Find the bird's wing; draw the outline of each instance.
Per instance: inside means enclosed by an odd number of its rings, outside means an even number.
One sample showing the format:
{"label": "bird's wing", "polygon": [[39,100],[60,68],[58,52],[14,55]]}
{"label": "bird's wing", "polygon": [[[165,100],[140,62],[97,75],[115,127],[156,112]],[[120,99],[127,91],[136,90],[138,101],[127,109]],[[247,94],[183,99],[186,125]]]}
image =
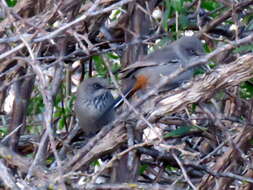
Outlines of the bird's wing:
{"label": "bird's wing", "polygon": [[132,64],[120,71],[121,75],[121,78],[126,78],[128,77],[137,70],[146,67],[150,67],[162,65],[175,64],[177,64],[183,61],[176,57],[171,58],[173,59],[168,59],[153,61],[139,61],[133,64]]}
{"label": "bird's wing", "polygon": [[119,72],[122,73],[121,78],[126,78],[130,75],[136,70],[141,68],[146,67],[156,66],[158,64],[155,62],[149,62],[139,61],[135,63],[128,66]]}
{"label": "bird's wing", "polygon": [[150,67],[167,64],[172,64],[180,62],[180,58],[177,53],[176,51],[176,47],[174,46],[167,46],[167,47],[157,50],[152,53],[149,54],[142,59],[143,60],[138,61],[135,63],[128,66],[121,71],[122,75],[122,78],[125,78],[129,76],[137,70],[146,67]]}

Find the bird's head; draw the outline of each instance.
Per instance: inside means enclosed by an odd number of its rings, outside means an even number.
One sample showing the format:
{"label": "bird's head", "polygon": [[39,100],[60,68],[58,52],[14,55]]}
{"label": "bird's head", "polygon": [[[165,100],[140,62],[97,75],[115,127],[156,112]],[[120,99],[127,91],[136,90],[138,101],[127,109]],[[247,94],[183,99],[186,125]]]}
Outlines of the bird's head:
{"label": "bird's head", "polygon": [[201,56],[205,54],[203,46],[200,40],[195,36],[185,36],[178,40],[178,45],[177,43],[180,53],[184,54],[183,55],[183,56],[190,59],[196,57]]}
{"label": "bird's head", "polygon": [[77,98],[85,99],[90,100],[88,99],[93,99],[96,97],[98,97],[111,92],[109,91],[113,89],[114,89],[109,83],[108,81],[102,78],[88,78],[90,79],[85,79],[80,85],[77,92]]}

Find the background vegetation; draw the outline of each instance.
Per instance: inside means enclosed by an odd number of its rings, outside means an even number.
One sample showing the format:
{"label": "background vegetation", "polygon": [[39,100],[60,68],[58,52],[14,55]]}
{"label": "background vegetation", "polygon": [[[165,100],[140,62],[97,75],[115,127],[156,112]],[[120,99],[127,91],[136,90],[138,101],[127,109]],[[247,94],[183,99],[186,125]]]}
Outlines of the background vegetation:
{"label": "background vegetation", "polygon": [[[0,184],[3,189],[215,189],[253,189],[252,153],[253,125],[252,121],[253,103],[252,99],[253,89],[252,79],[253,75],[253,0],[96,0],[92,1],[78,0],[2,0],[0,11],[0,109],[1,113],[0,126],[1,141],[0,146]],[[114,123],[105,127],[86,144],[81,134],[75,136],[76,123],[73,111],[76,87],[83,78],[95,76],[107,78],[124,86],[118,74],[121,69],[184,35],[193,33],[202,39],[207,55],[193,64],[208,63],[208,72],[199,71],[197,76],[185,86],[161,95],[147,94],[142,101],[134,104],[135,111],[129,106],[122,108]],[[146,113],[142,105],[147,101],[155,103],[150,112]],[[167,81],[173,77],[168,75]]]}

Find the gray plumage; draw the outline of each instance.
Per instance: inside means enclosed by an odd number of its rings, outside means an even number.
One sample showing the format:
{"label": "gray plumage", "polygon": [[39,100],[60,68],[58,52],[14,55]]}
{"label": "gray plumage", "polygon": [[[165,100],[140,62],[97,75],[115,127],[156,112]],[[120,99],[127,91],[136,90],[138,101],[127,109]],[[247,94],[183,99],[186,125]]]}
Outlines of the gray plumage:
{"label": "gray plumage", "polygon": [[[204,50],[201,41],[195,36],[188,37],[186,36],[170,44],[166,47],[153,52],[134,64],[131,65],[122,70],[123,75],[122,77],[129,81],[128,82],[130,86],[134,84],[136,79],[140,76],[147,76],[148,83],[146,87],[151,88],[157,85],[159,81],[162,76],[168,76],[179,68],[185,66],[190,63],[191,59],[195,59],[204,54]],[[194,67],[181,74],[175,78],[168,84],[166,85],[165,89],[170,89],[174,88],[178,86],[182,83],[192,78],[194,71]]]}
{"label": "gray plumage", "polygon": [[106,80],[101,78],[90,78],[84,80],[79,86],[77,92],[77,97],[74,108],[78,121],[79,119],[79,124],[81,128],[87,136],[93,135],[101,129],[105,125],[114,120],[114,109],[110,107],[114,101],[114,99],[110,91],[112,88]]}

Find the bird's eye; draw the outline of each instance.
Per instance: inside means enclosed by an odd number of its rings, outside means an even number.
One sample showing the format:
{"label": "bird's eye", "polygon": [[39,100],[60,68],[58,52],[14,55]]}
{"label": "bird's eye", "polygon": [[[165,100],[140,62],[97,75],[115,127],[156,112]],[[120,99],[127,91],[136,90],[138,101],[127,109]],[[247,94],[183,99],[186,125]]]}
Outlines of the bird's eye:
{"label": "bird's eye", "polygon": [[197,56],[198,55],[196,51],[194,49],[190,49],[190,54],[193,55]]}
{"label": "bird's eye", "polygon": [[99,89],[104,88],[98,83],[94,83],[93,86],[94,89]]}

